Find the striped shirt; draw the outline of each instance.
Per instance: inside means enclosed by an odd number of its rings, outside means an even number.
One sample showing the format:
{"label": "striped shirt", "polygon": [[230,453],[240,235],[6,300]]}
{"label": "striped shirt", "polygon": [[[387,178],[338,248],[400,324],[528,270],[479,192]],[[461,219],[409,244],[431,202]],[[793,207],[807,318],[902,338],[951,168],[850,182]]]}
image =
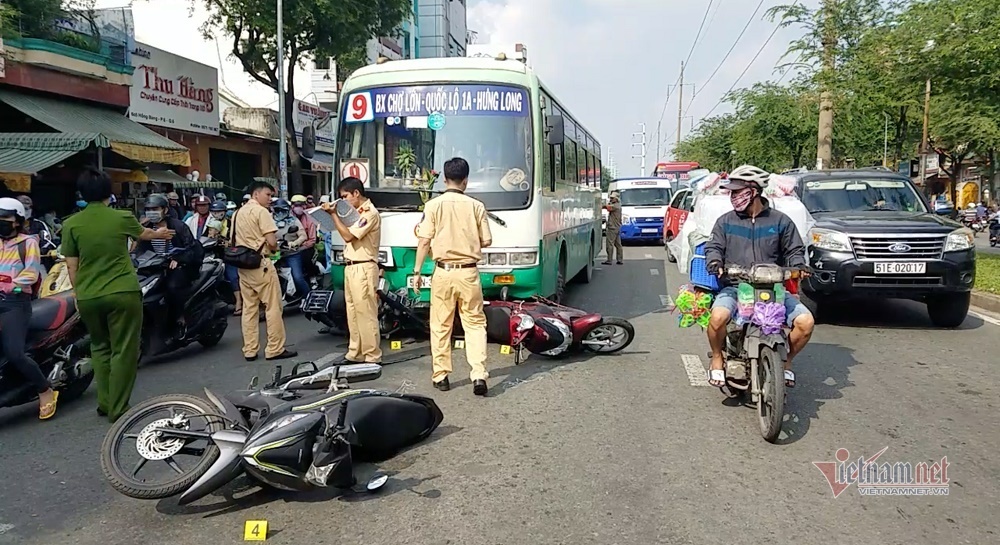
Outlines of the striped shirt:
{"label": "striped shirt", "polygon": [[[0,292],[7,293],[12,293],[16,287],[20,287],[23,293],[32,293],[32,287],[39,279],[39,271],[41,270],[40,251],[37,238],[26,234],[21,234],[11,239],[2,241],[0,248]],[[23,243],[24,249],[24,258],[22,262],[19,247]]]}

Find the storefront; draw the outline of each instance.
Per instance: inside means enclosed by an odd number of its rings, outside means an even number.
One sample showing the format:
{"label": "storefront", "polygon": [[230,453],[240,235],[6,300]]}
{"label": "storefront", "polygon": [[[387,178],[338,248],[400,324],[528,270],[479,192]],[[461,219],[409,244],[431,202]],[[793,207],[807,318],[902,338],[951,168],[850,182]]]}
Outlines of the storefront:
{"label": "storefront", "polygon": [[190,166],[190,156],[186,148],[130,120],[118,111],[89,103],[51,95],[31,94],[4,88],[0,92],[0,124],[6,132],[0,132],[0,174],[9,193],[30,193],[40,210],[49,209],[63,215],[71,210],[75,201],[75,179],[85,166],[94,166],[107,170],[116,182],[116,195],[120,198],[134,198],[136,184],[145,184],[145,170],[151,168],[185,168]]}

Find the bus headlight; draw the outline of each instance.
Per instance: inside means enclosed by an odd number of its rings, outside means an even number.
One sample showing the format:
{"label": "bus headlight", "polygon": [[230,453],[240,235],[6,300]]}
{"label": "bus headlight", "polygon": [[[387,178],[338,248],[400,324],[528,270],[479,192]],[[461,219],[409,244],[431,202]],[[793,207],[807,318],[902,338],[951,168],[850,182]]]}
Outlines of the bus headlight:
{"label": "bus headlight", "polygon": [[507,264],[507,258],[506,254],[502,253],[488,253],[484,256],[485,264],[491,266],[502,266]]}
{"label": "bus headlight", "polygon": [[515,266],[534,265],[537,260],[537,252],[519,252],[510,254],[510,265]]}

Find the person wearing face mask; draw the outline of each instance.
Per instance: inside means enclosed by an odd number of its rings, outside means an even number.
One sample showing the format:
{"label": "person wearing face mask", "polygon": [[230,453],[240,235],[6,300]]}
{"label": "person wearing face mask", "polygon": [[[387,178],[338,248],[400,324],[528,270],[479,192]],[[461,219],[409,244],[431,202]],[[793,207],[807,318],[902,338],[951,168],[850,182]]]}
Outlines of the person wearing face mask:
{"label": "person wearing face mask", "polygon": [[226,218],[232,218],[232,217],[237,209],[237,205],[234,201],[229,201],[226,205]]}
{"label": "person wearing face mask", "polygon": [[[28,195],[22,195],[16,198],[24,207],[27,220],[26,234],[35,236],[39,243],[40,251],[43,258],[43,265],[50,268],[52,263],[44,263],[47,255],[52,251],[56,250],[57,246],[53,241],[52,234],[47,224],[43,221],[37,218],[33,217],[32,211],[33,201]],[[40,273],[44,276],[44,271],[40,271]]]}
{"label": "person wearing face mask", "polygon": [[205,196],[199,195],[192,200],[192,206],[194,213],[191,217],[184,220],[188,228],[197,240],[204,235],[205,230],[205,226],[210,216],[210,208],[212,200]]}
{"label": "person wearing face mask", "polygon": [[[299,221],[306,236],[305,242],[301,243],[299,256],[300,270],[296,273],[295,265],[291,265],[294,277],[297,273],[301,277],[301,281],[306,289],[303,293],[303,297],[310,291],[305,272],[311,265],[314,258],[314,249],[317,241],[319,224],[305,211],[309,206],[307,198],[301,195],[296,195],[291,198],[292,208],[292,215]],[[300,280],[296,276],[296,284],[298,288]]]}
{"label": "person wearing face mask", "polygon": [[[802,270],[804,276],[808,276],[804,245],[793,221],[786,215],[771,208],[769,202],[762,195],[763,188],[770,177],[769,173],[751,165],[742,165],[729,174],[728,182],[720,187],[730,191],[730,198],[734,209],[719,218],[705,247],[705,254],[708,271],[719,276],[721,289],[715,298],[707,331],[712,356],[709,373],[709,384],[720,388],[726,384],[723,351],[728,323],[737,310],[737,284],[724,276],[724,267],[729,264],[748,268],[755,264],[774,264]],[[789,335],[789,352],[784,367],[784,378],[787,388],[795,387],[795,376],[792,370],[792,360],[807,344],[813,331],[815,322],[811,313],[795,296],[785,294],[786,325],[793,329]]]}
{"label": "person wearing face mask", "polygon": [[[307,234],[303,225],[292,213],[292,205],[284,199],[277,199],[272,206],[274,220],[278,228],[277,237],[280,242],[287,244],[287,251],[291,254],[284,258],[286,263],[292,272],[293,281],[295,285],[296,295],[305,296],[309,291],[309,285],[305,277],[302,253],[297,251],[307,242]],[[298,227],[295,233],[288,233],[294,227]]]}
{"label": "person wearing face mask", "polygon": [[55,415],[59,393],[53,390],[49,381],[34,361],[26,353],[26,345],[32,309],[31,300],[39,279],[40,255],[38,239],[26,233],[27,221],[26,210],[18,200],[10,198],[0,198],[0,342],[5,360],[1,365],[11,367],[34,387],[39,397],[39,419],[46,420]]}
{"label": "person wearing face mask", "polygon": [[178,328],[183,328],[183,308],[187,301],[188,290],[197,277],[200,265],[204,258],[204,248],[186,224],[169,216],[168,202],[163,195],[153,194],[146,199],[144,218],[147,226],[153,229],[166,229],[174,232],[175,236],[170,241],[140,241],[136,249],[138,254],[149,251],[162,255],[170,255],[171,259],[164,279],[166,283],[165,298],[169,324],[176,324]]}

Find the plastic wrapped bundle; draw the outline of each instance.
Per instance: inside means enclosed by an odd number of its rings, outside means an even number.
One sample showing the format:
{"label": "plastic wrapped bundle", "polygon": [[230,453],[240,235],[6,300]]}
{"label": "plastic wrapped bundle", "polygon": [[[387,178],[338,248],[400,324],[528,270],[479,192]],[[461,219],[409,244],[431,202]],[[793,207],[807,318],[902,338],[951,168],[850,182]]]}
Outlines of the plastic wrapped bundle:
{"label": "plastic wrapped bundle", "polygon": [[797,179],[786,175],[772,174],[768,180],[767,186],[764,191],[765,196],[772,197],[778,197],[794,195],[798,184]]}
{"label": "plastic wrapped bundle", "polygon": [[769,302],[755,302],[752,319],[752,323],[760,327],[762,332],[766,335],[774,335],[780,333],[785,323],[785,308],[783,303],[771,301]]}
{"label": "plastic wrapped bundle", "polygon": [[804,243],[807,239],[808,231],[815,225],[815,221],[803,203],[795,196],[782,196],[770,199],[771,206],[775,209],[787,215],[794,223],[800,236]]}
{"label": "plastic wrapped bundle", "polygon": [[680,327],[690,327],[697,324],[704,329],[708,327],[713,299],[713,295],[690,284],[684,284],[679,290],[673,304],[668,310],[679,312],[678,323]]}
{"label": "plastic wrapped bundle", "polygon": [[715,195],[705,195],[700,198],[696,204],[694,210],[688,220],[694,219],[696,230],[701,234],[705,236],[711,236],[712,231],[718,219],[733,209],[729,195],[717,194]]}
{"label": "plastic wrapped bundle", "polygon": [[718,194],[721,189],[722,181],[721,177],[717,173],[713,173],[706,176],[695,184],[695,189],[700,193],[707,195],[713,195]]}

